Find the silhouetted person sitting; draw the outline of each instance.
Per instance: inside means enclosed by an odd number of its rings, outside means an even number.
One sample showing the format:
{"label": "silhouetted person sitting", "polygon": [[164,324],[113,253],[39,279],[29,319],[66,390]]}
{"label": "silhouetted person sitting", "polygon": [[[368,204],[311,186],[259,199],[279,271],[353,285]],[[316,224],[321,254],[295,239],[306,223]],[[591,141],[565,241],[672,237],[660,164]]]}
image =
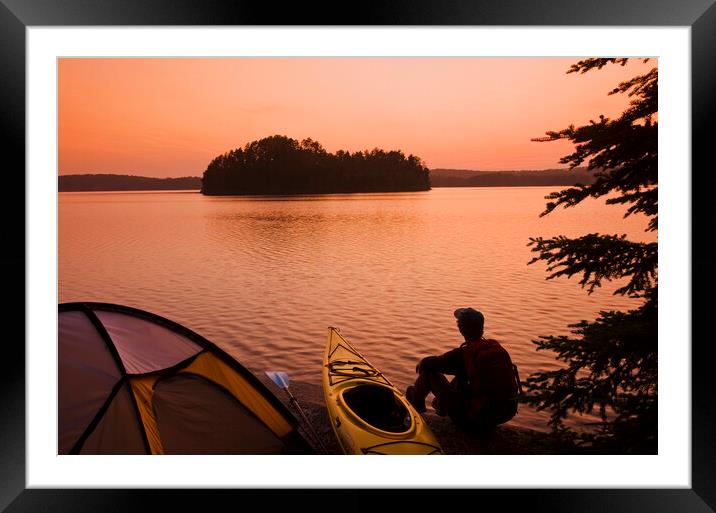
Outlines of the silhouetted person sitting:
{"label": "silhouetted person sitting", "polygon": [[[432,404],[438,415],[448,415],[455,423],[467,428],[482,430],[489,429],[514,417],[517,411],[517,397],[519,389],[519,381],[516,370],[507,351],[495,340],[483,338],[484,326],[484,315],[473,308],[460,308],[454,312],[459,330],[466,342],[440,356],[429,356],[421,360],[415,369],[419,375],[414,384],[406,389],[406,399],[421,413],[426,411],[425,399],[431,391],[435,397]],[[449,383],[445,374],[455,376]]]}

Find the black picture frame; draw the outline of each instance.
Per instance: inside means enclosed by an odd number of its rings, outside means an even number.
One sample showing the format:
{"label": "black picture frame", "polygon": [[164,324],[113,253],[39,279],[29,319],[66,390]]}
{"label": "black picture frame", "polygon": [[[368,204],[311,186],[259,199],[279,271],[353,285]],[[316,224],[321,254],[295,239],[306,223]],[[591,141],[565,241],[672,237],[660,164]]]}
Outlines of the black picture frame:
{"label": "black picture frame", "polygon": [[[716,259],[709,250],[709,195],[714,181],[709,124],[716,118],[716,7],[713,0],[531,0],[452,0],[404,0],[351,4],[310,2],[278,4],[239,0],[192,1],[183,0],[0,0],[0,117],[7,200],[2,202],[4,251],[0,253],[5,285],[4,324],[15,329],[2,343],[3,367],[0,378],[0,508],[9,511],[135,511],[156,510],[155,500],[161,501],[162,510],[217,510],[224,501],[237,508],[237,501],[262,501],[265,510],[283,507],[361,511],[381,504],[390,490],[143,490],[25,489],[25,347],[21,341],[25,339],[25,272],[25,224],[15,221],[25,209],[25,29],[32,26],[109,25],[421,25],[682,26],[691,28],[692,118],[692,262],[692,317],[692,340],[673,340],[668,343],[691,344],[692,378],[691,489],[547,489],[449,490],[449,504],[497,502],[501,509],[560,512],[589,511],[707,512],[716,510],[716,443],[711,442],[716,429],[716,403],[710,390],[711,337],[703,330],[712,302],[707,294],[713,289],[713,265]],[[413,490],[401,494],[401,509],[446,503],[447,493],[434,490]]]}

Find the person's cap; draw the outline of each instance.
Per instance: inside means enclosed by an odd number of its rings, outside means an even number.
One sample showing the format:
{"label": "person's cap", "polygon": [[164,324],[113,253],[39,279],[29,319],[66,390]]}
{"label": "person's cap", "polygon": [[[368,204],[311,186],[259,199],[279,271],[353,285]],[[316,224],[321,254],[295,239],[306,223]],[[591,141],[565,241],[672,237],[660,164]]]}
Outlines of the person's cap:
{"label": "person's cap", "polygon": [[481,330],[484,326],[484,317],[482,313],[470,307],[464,308],[459,308],[454,311],[454,315],[460,324],[464,326],[472,326],[479,327]]}

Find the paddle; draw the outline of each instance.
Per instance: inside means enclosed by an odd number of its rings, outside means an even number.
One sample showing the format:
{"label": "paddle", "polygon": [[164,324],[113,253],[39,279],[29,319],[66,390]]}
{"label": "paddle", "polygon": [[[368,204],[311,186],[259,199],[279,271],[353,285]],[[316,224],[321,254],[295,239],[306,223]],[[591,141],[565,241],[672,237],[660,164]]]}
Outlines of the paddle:
{"label": "paddle", "polygon": [[265,373],[277,386],[285,391],[289,397],[289,404],[294,405],[297,410],[306,424],[312,435],[322,450],[324,454],[329,453],[319,437],[305,414],[299,404],[296,398],[289,389],[289,378],[287,373],[278,371],[265,371]]}

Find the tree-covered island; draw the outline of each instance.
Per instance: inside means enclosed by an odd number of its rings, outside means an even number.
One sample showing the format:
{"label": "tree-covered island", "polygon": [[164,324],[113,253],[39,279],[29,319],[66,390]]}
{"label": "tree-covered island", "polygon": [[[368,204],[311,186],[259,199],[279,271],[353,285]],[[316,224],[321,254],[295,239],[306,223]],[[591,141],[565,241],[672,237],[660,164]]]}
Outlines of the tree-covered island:
{"label": "tree-covered island", "polygon": [[311,139],[300,141],[285,136],[275,135],[245,144],[243,148],[235,149],[213,159],[203,174],[201,192],[206,195],[252,195],[375,192],[422,191],[430,189],[429,170],[418,156],[406,155],[399,150],[387,151],[376,149],[351,153],[340,149],[335,153],[328,153],[318,142]]}

